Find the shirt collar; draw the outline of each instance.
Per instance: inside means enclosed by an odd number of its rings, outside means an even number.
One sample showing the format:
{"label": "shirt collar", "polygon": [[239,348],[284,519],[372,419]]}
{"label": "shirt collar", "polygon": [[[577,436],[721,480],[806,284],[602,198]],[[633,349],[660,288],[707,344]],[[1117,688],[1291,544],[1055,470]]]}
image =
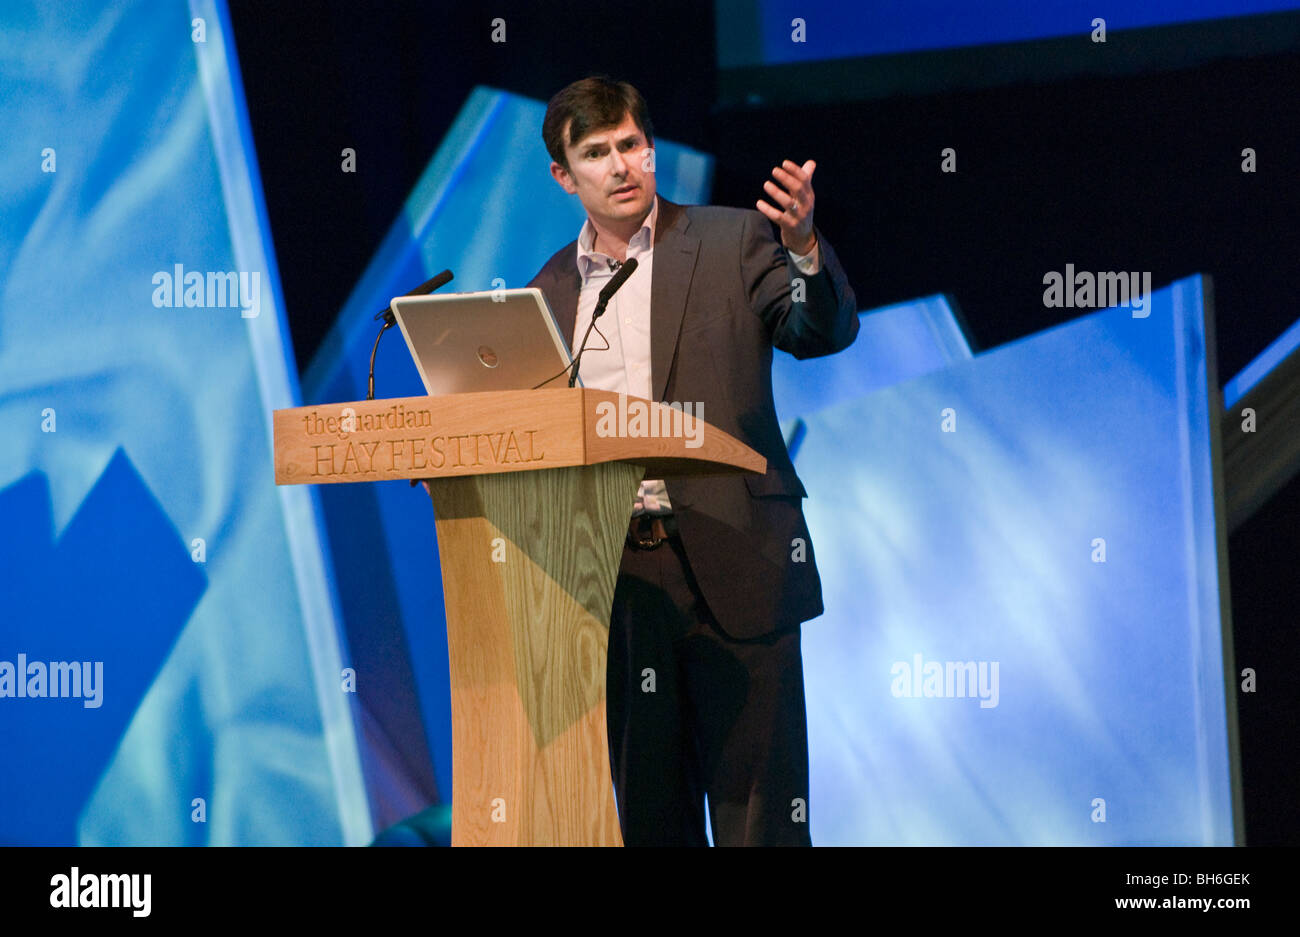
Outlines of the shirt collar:
{"label": "shirt collar", "polygon": [[[596,232],[588,217],[584,222],[577,241],[577,262],[580,274],[585,277],[593,270],[609,270],[606,259],[609,255],[591,249],[595,238]],[[639,231],[629,242],[629,251],[634,249],[638,252],[650,248],[653,243],[659,203],[659,198],[656,194],[651,210]]]}

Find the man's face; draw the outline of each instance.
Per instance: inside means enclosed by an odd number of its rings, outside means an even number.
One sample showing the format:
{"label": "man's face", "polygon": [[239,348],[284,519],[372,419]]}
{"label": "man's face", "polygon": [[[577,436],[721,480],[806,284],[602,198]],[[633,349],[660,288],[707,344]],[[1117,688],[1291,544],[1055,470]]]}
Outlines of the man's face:
{"label": "man's face", "polygon": [[569,171],[554,161],[551,165],[552,174],[569,194],[577,194],[588,214],[595,221],[611,226],[644,218],[651,209],[656,192],[653,168],[653,148],[628,112],[617,127],[594,131],[566,149]]}

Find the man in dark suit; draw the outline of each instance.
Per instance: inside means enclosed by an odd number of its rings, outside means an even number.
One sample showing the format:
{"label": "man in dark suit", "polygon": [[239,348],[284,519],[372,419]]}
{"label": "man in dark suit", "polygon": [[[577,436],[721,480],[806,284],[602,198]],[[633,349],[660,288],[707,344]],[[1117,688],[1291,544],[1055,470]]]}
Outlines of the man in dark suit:
{"label": "man in dark suit", "polygon": [[655,400],[703,405],[699,417],[761,453],[769,462],[765,476],[650,478],[638,492],[614,597],[608,663],[608,716],[612,767],[624,840],[629,844],[705,844],[705,795],[715,844],[809,844],[807,744],[799,624],[823,612],[820,583],[800,500],[806,496],[779,431],[770,385],[773,347],[803,358],[835,353],[851,344],[858,332],[857,302],[831,247],[813,225],[813,162],[777,166],[756,211],[675,204],[655,194],[652,126],[642,96],[628,83],[590,77],[565,88],[549,104],[543,130],[557,183],[580,198],[588,216],[578,239],[557,252],[529,284],[542,289],[571,348],[586,333],[599,291],[623,262],[634,256],[639,266],[611,301],[581,361],[583,384]]}

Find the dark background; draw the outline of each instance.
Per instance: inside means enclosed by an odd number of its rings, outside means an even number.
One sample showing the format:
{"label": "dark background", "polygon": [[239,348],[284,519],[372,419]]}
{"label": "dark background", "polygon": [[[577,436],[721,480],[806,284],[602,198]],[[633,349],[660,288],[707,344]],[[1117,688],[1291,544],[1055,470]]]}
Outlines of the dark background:
{"label": "dark background", "polygon": [[[1219,59],[1179,70],[1124,76],[1103,75],[801,108],[718,108],[713,8],[697,3],[495,3],[489,8],[408,3],[277,5],[231,0],[231,14],[297,361],[305,368],[473,86],[487,85],[545,101],[568,82],[596,72],[631,81],[645,95],[659,135],[715,155],[713,203],[751,208],[780,159],[816,159],[817,223],[837,250],[863,309],[943,291],[958,303],[976,349],[988,349],[1074,318],[1079,310],[1044,308],[1042,276],[1071,262],[1080,270],[1150,270],[1155,288],[1198,271],[1213,276],[1220,382],[1227,381],[1298,317],[1296,256],[1300,238],[1300,145],[1295,102],[1300,101],[1300,53]],[[1296,478],[1229,538],[1236,666],[1258,671],[1258,694],[1238,694],[1248,844],[1300,844],[1300,801],[1295,780],[1300,746],[1300,644],[1295,609],[1300,608],[1300,480]],[[956,149],[958,173],[939,172],[940,150]],[[491,19],[506,18],[507,43],[490,42]],[[357,173],[341,173],[342,148],[357,150]],[[1257,151],[1258,172],[1239,171],[1244,147]]]}

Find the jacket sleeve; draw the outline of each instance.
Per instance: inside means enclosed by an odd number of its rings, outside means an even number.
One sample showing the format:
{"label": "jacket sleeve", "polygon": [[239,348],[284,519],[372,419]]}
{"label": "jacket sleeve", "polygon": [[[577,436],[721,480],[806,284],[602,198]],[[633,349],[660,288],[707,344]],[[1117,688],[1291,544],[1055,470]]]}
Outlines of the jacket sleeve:
{"label": "jacket sleeve", "polygon": [[[858,334],[859,324],[855,295],[831,246],[819,230],[814,229],[821,254],[821,270],[811,277],[800,273],[775,235],[771,223],[757,211],[746,211],[741,239],[740,268],[750,307],[763,320],[774,346],[800,359],[831,354],[850,346]],[[795,302],[796,290],[802,284],[803,302]]]}

